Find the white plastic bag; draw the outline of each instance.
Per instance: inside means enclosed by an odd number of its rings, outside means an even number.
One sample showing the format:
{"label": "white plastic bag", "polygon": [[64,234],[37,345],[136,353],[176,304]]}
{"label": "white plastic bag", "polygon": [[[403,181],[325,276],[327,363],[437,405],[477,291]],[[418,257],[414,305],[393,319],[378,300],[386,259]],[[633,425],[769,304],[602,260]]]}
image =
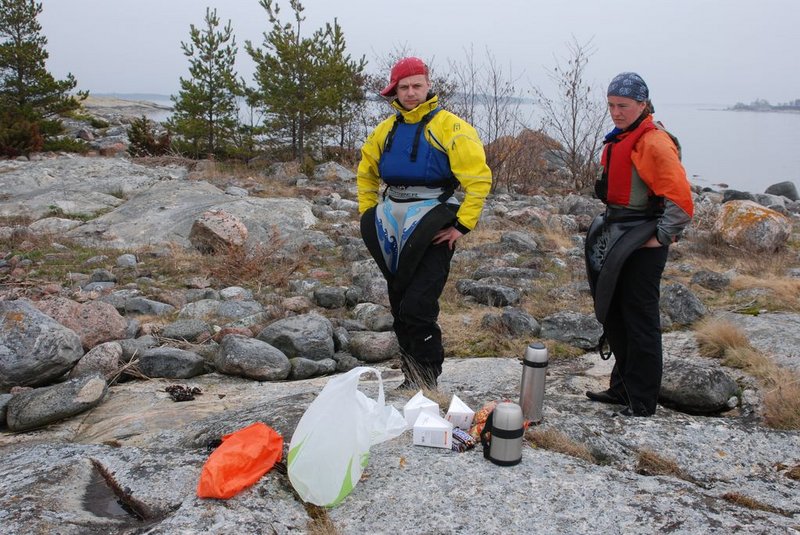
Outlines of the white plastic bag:
{"label": "white plastic bag", "polygon": [[[287,458],[288,475],[292,485],[303,500],[317,505],[330,507],[338,504],[353,490],[368,462],[369,447],[400,435],[406,428],[406,420],[394,407],[385,404],[383,385],[380,372],[372,367],[358,367],[346,373],[331,379],[301,417],[292,437]],[[377,400],[373,400],[358,390],[360,376],[370,371],[378,376],[379,391]]]}

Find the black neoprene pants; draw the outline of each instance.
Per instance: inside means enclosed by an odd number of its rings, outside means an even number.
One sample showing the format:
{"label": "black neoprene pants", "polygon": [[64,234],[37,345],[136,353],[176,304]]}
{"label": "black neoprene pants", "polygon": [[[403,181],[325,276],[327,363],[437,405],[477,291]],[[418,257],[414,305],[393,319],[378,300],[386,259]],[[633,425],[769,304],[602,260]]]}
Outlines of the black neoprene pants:
{"label": "black neoprene pants", "polygon": [[450,264],[454,251],[446,243],[435,245],[431,244],[423,255],[408,286],[401,290],[394,289],[390,280],[388,294],[394,321],[393,326],[401,348],[411,357],[416,365],[432,374],[434,378],[440,376],[444,357],[441,331],[437,323],[440,308],[438,301],[449,275]]}
{"label": "black neoprene pants", "polygon": [[632,409],[654,414],[661,384],[663,364],[659,306],[661,277],[667,260],[668,247],[636,249],[628,258],[622,268],[606,319],[605,328],[610,348],[616,358],[610,381],[610,389],[627,400]]}

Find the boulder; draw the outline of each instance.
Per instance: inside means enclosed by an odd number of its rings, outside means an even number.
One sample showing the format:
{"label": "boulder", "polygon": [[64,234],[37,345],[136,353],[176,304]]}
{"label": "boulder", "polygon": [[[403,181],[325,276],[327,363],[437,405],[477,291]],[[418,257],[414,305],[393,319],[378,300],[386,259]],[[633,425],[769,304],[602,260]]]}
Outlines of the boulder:
{"label": "boulder", "polygon": [[664,362],[662,382],[659,397],[660,401],[678,410],[692,414],[712,414],[732,409],[736,406],[740,389],[735,380],[719,367],[709,367],[696,364],[684,359],[672,359]]}
{"label": "boulder", "polygon": [[775,195],[782,196],[792,201],[796,201],[800,199],[796,185],[791,181],[784,181],[774,184],[773,184],[766,188],[765,193]]}
{"label": "boulder", "polygon": [[119,371],[123,362],[123,353],[122,346],[117,342],[108,342],[98,345],[93,348],[81,358],[69,373],[69,378],[75,378],[87,375],[98,375],[102,377],[107,381],[111,381]]}
{"label": "boulder", "polygon": [[596,348],[603,331],[603,327],[593,315],[564,311],[545,317],[541,322],[541,338],[557,340],[587,350]]}
{"label": "boulder", "polygon": [[499,284],[493,284],[489,282],[461,279],[456,284],[456,289],[463,295],[467,295],[473,297],[478,302],[485,305],[499,307],[512,306],[518,304],[521,298],[521,293],[518,289]]}
{"label": "boulder", "polygon": [[14,395],[8,403],[6,420],[10,430],[17,432],[40,428],[52,423],[84,412],[98,405],[103,399],[107,390],[107,382],[98,375],[88,375],[52,386],[34,389]]}
{"label": "boulder", "polygon": [[139,371],[150,378],[160,377],[176,379],[190,378],[205,373],[205,360],[194,352],[168,347],[156,347],[147,350],[139,357],[138,366]]}
{"label": "boulder", "polygon": [[84,353],[80,338],[74,331],[62,325],[36,308],[33,303],[25,299],[6,301],[0,301],[0,368],[0,392],[8,391],[12,386],[33,386],[44,385],[60,377],[71,369]]}
{"label": "boulder", "polygon": [[196,249],[207,254],[218,254],[225,253],[233,249],[241,248],[246,242],[248,235],[248,231],[245,225],[236,217],[221,210],[210,210],[201,214],[193,223],[189,235],[189,240]]}
{"label": "boulder", "polygon": [[260,381],[274,381],[286,379],[292,368],[290,361],[282,351],[263,341],[235,334],[231,334],[224,337],[218,349],[214,362],[217,371],[224,374],[238,376]]}
{"label": "boulder", "polygon": [[303,357],[312,360],[320,360],[333,357],[334,352],[333,331],[333,326],[327,318],[316,313],[310,313],[278,320],[270,324],[258,334],[257,338],[279,349],[289,358]]}
{"label": "boulder", "polygon": [[661,289],[661,295],[659,304],[661,311],[665,312],[674,323],[681,325],[690,325],[697,321],[707,314],[708,309],[696,295],[688,288],[684,285],[679,283],[675,283],[666,286]]}
{"label": "boulder", "polygon": [[394,358],[399,358],[402,352],[394,332],[376,332],[362,331],[351,333],[349,344],[349,351],[355,358],[368,363],[382,362]]}
{"label": "boulder", "polygon": [[37,308],[64,326],[69,328],[78,334],[84,348],[88,350],[104,342],[125,338],[128,322],[117,310],[113,305],[100,301],[92,301],[85,303],[79,303],[65,298],[57,297],[50,299],[46,299],[36,303]]}
{"label": "boulder", "polygon": [[776,251],[785,245],[791,235],[792,229],[792,223],[786,216],[751,201],[732,201],[723,204],[713,226],[713,232],[725,242],[753,253],[768,253]]}

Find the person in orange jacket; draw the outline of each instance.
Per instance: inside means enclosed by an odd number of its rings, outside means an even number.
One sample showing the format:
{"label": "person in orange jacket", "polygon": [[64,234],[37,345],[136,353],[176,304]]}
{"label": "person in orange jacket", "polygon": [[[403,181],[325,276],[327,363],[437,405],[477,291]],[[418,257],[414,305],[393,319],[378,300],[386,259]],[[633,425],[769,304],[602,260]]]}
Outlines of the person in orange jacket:
{"label": "person in orange jacket", "polygon": [[649,416],[655,413],[661,383],[663,362],[659,306],[661,277],[667,260],[669,245],[677,241],[693,216],[693,203],[690,186],[680,159],[680,147],[677,139],[652,118],[654,110],[646,83],[637,73],[625,72],[614,77],[607,91],[608,110],[615,127],[606,137],[601,159],[602,175],[595,185],[596,194],[606,205],[606,210],[593,221],[586,238],[586,263],[596,316],[605,329],[600,344],[601,356],[604,337],[616,359],[608,389],[600,392],[586,391],[587,398],[594,401],[626,405],[618,414],[628,416]]}

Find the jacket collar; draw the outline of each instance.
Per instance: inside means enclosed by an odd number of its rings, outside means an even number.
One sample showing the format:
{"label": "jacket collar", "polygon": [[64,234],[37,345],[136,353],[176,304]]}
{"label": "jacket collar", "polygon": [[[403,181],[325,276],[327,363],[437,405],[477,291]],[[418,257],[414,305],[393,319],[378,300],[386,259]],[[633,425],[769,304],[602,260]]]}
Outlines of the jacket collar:
{"label": "jacket collar", "polygon": [[419,122],[426,114],[435,109],[438,105],[438,95],[432,95],[430,98],[412,110],[405,110],[396,99],[391,103],[392,107],[402,115],[405,123],[410,124]]}

